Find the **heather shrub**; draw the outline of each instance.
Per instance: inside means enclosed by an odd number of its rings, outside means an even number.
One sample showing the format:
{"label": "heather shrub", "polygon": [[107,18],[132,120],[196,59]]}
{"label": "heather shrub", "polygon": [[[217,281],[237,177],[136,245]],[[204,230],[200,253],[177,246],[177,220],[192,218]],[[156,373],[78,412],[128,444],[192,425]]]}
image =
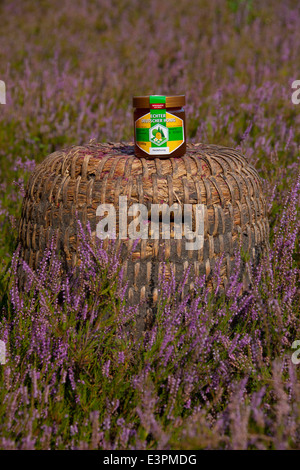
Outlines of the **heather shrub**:
{"label": "heather shrub", "polygon": [[[1,448],[86,448],[121,449],[174,448],[178,449],[209,448],[241,449],[254,448],[299,448],[299,387],[297,366],[292,363],[290,345],[299,332],[299,319],[295,313],[298,305],[297,286],[298,275],[291,252],[295,244],[296,198],[299,180],[293,186],[280,217],[283,222],[275,235],[273,247],[265,256],[258,267],[252,268],[253,286],[243,297],[239,295],[242,285],[237,275],[233,275],[225,291],[216,302],[211,300],[216,293],[206,290],[204,278],[194,279],[195,295],[191,298],[180,295],[188,276],[188,272],[179,287],[161,277],[159,304],[153,327],[138,341],[131,333],[139,309],[126,306],[121,267],[117,249],[104,250],[99,239],[96,245],[81,227],[80,264],[76,271],[60,277],[60,261],[54,249],[55,239],[49,247],[36,274],[14,253],[9,283],[10,293],[2,312],[1,335],[9,346],[9,361],[1,370],[1,416],[6,425],[1,430]],[[24,289],[18,289],[17,264],[22,264],[28,275]],[[237,274],[241,255],[237,252],[236,262]],[[278,255],[283,262],[278,272]],[[282,273],[290,276],[282,283]]]}
{"label": "heather shrub", "polygon": [[[6,18],[1,27],[0,78],[7,84],[7,105],[0,105],[0,291],[1,295],[0,339],[6,343],[6,364],[0,364],[0,449],[300,449],[300,365],[292,361],[293,341],[300,340],[299,299],[299,108],[291,102],[291,85],[298,77],[300,19],[296,0],[267,2],[210,0],[177,2],[151,0],[148,8],[136,0],[95,1],[61,2],[44,0],[33,6],[32,2],[17,0],[0,4],[0,16]],[[126,302],[126,286],[117,246],[111,243],[109,251],[92,242],[88,227],[79,227],[81,263],[76,270],[60,275],[61,261],[52,241],[35,273],[20,258],[17,243],[17,229],[24,189],[30,172],[47,154],[66,145],[86,143],[91,137],[101,141],[132,140],[131,96],[150,93],[187,94],[187,130],[189,142],[200,141],[238,147],[259,171],[268,205],[270,226],[270,250],[263,255],[258,266],[249,266],[252,287],[242,295],[238,274],[241,261],[249,263],[243,253],[236,252],[236,270],[223,292],[219,285],[218,269],[214,272],[216,287],[212,293],[206,289],[205,278],[192,279],[188,270],[179,286],[161,276],[158,307],[152,328],[138,339],[133,334],[140,305],[130,308]],[[21,268],[28,274],[25,285],[19,286],[18,273]],[[184,293],[184,284],[194,282],[193,296]]]}

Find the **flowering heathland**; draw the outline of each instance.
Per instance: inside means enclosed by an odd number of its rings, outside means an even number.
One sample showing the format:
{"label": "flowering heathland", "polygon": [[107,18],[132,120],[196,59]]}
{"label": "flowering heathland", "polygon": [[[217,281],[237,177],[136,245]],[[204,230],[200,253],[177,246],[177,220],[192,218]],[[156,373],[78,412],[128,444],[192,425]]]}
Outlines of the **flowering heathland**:
{"label": "flowering heathland", "polygon": [[[300,108],[291,101],[291,84],[298,76],[300,17],[295,0],[267,2],[250,1],[188,0],[181,2],[151,0],[147,9],[139,0],[98,1],[42,1],[37,3],[16,0],[0,5],[0,15],[6,19],[1,28],[0,77],[7,85],[6,105],[0,105],[0,163],[1,291],[0,340],[6,343],[6,363],[0,366],[0,449],[300,449],[300,364],[292,360],[292,343],[300,338],[299,293],[299,174]],[[101,243],[91,244],[89,231],[81,227],[80,255],[84,261],[75,271],[60,277],[60,257],[54,252],[55,240],[51,242],[36,273],[20,259],[16,239],[18,218],[26,181],[35,164],[52,151],[67,145],[87,142],[91,137],[100,140],[132,140],[131,96],[148,93],[187,94],[188,141],[202,141],[239,147],[261,175],[268,204],[271,233],[270,246],[258,266],[252,268],[252,287],[241,297],[239,275],[233,275],[224,293],[219,292],[217,271],[215,292],[206,291],[204,278],[193,279],[195,292],[192,298],[181,295],[188,272],[179,287],[161,276],[159,303],[152,329],[138,339],[133,334],[138,308],[126,305],[122,271],[116,245],[105,251]],[[17,274],[20,267],[27,272],[26,284],[19,288]],[[236,261],[238,271],[241,255],[237,252]]]}

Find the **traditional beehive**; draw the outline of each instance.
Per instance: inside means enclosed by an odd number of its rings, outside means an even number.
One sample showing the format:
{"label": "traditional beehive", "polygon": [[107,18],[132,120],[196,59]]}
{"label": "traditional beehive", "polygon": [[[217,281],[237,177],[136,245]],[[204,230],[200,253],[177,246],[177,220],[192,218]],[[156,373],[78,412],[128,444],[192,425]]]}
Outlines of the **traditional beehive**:
{"label": "traditional beehive", "polygon": [[[204,243],[200,250],[185,250],[184,239],[175,239],[163,240],[144,239],[139,241],[126,265],[126,275],[129,281],[128,299],[133,303],[145,299],[148,305],[156,303],[159,273],[163,260],[169,260],[168,266],[174,269],[176,280],[180,281],[187,266],[197,275],[206,274],[208,284],[216,262],[223,256],[220,274],[225,285],[231,273],[235,250],[240,244],[253,261],[268,245],[269,232],[265,202],[259,177],[256,171],[238,150],[214,145],[189,144],[185,155],[179,158],[147,159],[135,157],[132,143],[98,143],[92,141],[85,146],[74,146],[52,153],[38,166],[31,176],[27,186],[19,228],[19,236],[22,256],[31,267],[35,268],[54,232],[58,232],[58,248],[65,259],[65,266],[77,264],[76,243],[76,212],[84,227],[89,222],[94,234],[99,218],[96,214],[98,204],[113,204],[118,211],[119,196],[128,196],[128,207],[135,203],[145,204],[150,211],[151,204],[167,203],[169,206],[176,202],[180,204],[204,204]],[[132,248],[132,240],[123,242]]]}

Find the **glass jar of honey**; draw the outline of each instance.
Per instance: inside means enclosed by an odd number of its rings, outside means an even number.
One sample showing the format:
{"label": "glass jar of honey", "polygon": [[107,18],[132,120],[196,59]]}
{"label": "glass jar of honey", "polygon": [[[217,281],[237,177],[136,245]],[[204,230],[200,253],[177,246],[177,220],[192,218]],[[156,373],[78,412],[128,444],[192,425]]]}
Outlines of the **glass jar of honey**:
{"label": "glass jar of honey", "polygon": [[185,102],[185,95],[170,96],[154,95],[133,97],[134,119],[135,154],[140,157],[151,158],[159,157],[160,158],[179,157],[184,155],[186,151],[186,141],[185,112],[184,108]]}

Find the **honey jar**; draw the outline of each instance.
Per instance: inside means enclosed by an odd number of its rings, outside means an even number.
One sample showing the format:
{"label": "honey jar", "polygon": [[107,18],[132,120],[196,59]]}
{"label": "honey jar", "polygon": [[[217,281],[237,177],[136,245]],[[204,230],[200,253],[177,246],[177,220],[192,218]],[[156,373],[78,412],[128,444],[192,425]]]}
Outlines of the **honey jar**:
{"label": "honey jar", "polygon": [[156,95],[138,96],[133,97],[134,117],[134,126],[135,154],[140,157],[151,158],[160,157],[158,158],[180,157],[184,155],[186,151],[186,138],[185,115],[184,104],[185,106],[185,95],[170,96]]}

